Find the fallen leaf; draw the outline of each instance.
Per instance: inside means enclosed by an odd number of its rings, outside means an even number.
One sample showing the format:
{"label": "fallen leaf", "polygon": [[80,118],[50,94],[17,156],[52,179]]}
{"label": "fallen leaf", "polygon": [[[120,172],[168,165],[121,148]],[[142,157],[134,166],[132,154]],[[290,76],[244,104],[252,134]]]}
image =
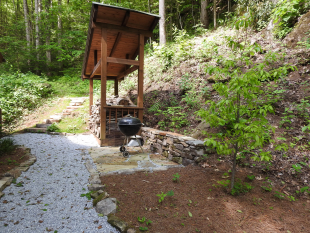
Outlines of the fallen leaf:
{"label": "fallen leaf", "polygon": [[6,200],[3,201],[4,205],[5,204],[9,202]]}
{"label": "fallen leaf", "polygon": [[43,223],[43,221],[41,220],[39,220],[39,223]]}
{"label": "fallen leaf", "polygon": [[101,229],[102,227],[102,225],[98,226],[98,229]]}
{"label": "fallen leaf", "polygon": [[237,210],[237,212],[242,213],[242,211],[241,210]]}

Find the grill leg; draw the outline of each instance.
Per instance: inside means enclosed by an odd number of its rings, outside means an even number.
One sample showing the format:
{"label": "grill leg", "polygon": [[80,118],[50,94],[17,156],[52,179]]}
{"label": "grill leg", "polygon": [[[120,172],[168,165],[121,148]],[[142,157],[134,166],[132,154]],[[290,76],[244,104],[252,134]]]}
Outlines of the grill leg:
{"label": "grill leg", "polygon": [[140,143],[140,140],[137,139],[135,134],[135,138],[139,145],[142,151],[142,153],[144,153],[143,149]]}

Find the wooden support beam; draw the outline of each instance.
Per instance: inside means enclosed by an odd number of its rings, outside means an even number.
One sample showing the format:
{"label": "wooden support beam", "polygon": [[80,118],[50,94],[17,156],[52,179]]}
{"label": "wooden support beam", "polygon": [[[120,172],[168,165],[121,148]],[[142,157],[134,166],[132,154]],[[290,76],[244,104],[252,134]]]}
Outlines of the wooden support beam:
{"label": "wooden support beam", "polygon": [[119,88],[118,87],[118,82],[119,82],[116,78],[114,81],[114,94],[115,96],[118,95]]}
{"label": "wooden support beam", "polygon": [[126,70],[117,76],[116,79],[119,80],[121,79],[125,76],[133,72],[139,68],[138,66],[134,66]]}
{"label": "wooden support beam", "polygon": [[101,58],[98,63],[97,62],[90,76],[91,79],[95,74],[97,70],[101,67]]}
{"label": "wooden support beam", "polygon": [[93,104],[93,79],[90,79],[89,82],[90,82],[89,87],[89,93],[90,91],[89,96],[89,115],[91,115],[91,107]]}
{"label": "wooden support beam", "polygon": [[130,28],[129,27],[116,25],[103,23],[95,22],[93,22],[93,28],[96,27],[107,29],[113,31],[129,33],[138,34],[142,34],[146,37],[151,37],[153,33],[150,31],[140,29]]}
{"label": "wooden support beam", "polygon": [[[138,95],[137,106],[141,108],[143,108],[143,92],[144,74],[144,36],[145,35],[141,34],[139,36],[139,61],[140,63],[138,73]],[[143,110],[139,110],[138,116],[141,122],[143,122]]]}
{"label": "wooden support beam", "polygon": [[140,62],[139,64],[139,61],[127,59],[116,58],[112,57],[108,57],[107,60],[110,63],[115,63],[119,64],[132,65],[139,66]]}
{"label": "wooden support beam", "polygon": [[107,72],[107,29],[103,28],[102,27],[101,34],[101,94],[100,123],[100,139],[102,140],[106,139],[106,92]]}

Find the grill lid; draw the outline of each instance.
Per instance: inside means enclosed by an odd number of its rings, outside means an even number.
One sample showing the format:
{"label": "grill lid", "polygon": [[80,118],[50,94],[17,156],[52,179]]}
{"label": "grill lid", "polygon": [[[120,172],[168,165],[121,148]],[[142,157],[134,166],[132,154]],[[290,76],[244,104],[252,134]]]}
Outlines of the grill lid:
{"label": "grill lid", "polygon": [[130,117],[125,117],[121,119],[118,121],[118,125],[140,125],[142,124],[140,120],[137,118],[129,116]]}

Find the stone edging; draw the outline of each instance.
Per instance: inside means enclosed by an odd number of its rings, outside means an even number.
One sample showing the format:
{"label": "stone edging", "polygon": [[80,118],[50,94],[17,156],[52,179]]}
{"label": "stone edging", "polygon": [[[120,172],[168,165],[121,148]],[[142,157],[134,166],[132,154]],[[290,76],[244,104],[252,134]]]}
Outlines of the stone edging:
{"label": "stone edging", "polygon": [[29,159],[26,161],[20,164],[19,166],[12,169],[5,173],[0,180],[0,198],[5,195],[2,192],[3,190],[12,183],[13,179],[17,179],[21,174],[23,172],[27,171],[31,165],[35,163],[37,159],[36,156],[32,155],[31,152],[31,148],[19,147],[17,148],[24,148],[25,150],[25,156],[29,156]]}
{"label": "stone edging", "polygon": [[90,174],[89,183],[88,187],[89,191],[94,191],[90,194],[93,199],[93,204],[95,209],[98,214],[102,214],[102,216],[108,216],[108,222],[122,233],[135,233],[136,231],[135,229],[129,228],[129,224],[126,222],[121,220],[114,215],[112,215],[116,213],[117,206],[117,202],[116,198],[110,198],[108,193],[104,191],[105,185],[102,185],[100,180],[99,173],[95,170],[93,166],[89,160],[87,160],[85,164],[86,167]]}
{"label": "stone edging", "polygon": [[142,131],[141,136],[143,137],[144,143],[152,152],[157,152],[162,155],[166,157],[170,160],[176,162],[185,166],[192,164],[199,163],[203,159],[203,155],[215,152],[205,146],[203,141],[187,136],[175,133],[153,129],[148,127],[142,127]]}

